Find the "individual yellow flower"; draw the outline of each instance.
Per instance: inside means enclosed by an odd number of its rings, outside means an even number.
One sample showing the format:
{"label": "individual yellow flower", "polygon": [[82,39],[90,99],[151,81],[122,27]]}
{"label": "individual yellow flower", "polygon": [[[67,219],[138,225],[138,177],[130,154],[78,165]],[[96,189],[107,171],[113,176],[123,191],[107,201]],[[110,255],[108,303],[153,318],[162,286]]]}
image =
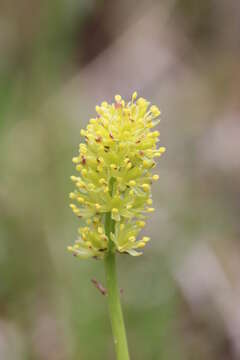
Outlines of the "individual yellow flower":
{"label": "individual yellow flower", "polygon": [[[75,190],[69,195],[74,204],[69,204],[73,212],[88,225],[79,229],[79,238],[72,247],[67,248],[82,259],[92,257],[102,259],[109,250],[117,251],[121,253],[128,253],[135,256],[142,254],[136,250],[143,247],[149,241],[149,237],[137,238],[144,225],[145,214],[155,210],[147,205],[152,204],[151,193],[151,183],[159,178],[157,174],[152,175],[151,169],[155,167],[155,158],[160,156],[165,152],[165,147],[157,147],[159,136],[159,131],[151,131],[159,122],[160,111],[157,106],[153,105],[149,108],[150,103],[142,97],[138,98],[135,91],[130,102],[126,103],[120,95],[116,95],[113,103],[102,102],[101,106],[96,106],[97,116],[91,119],[86,129],[82,129],[80,133],[84,138],[85,143],[81,143],[79,147],[79,154],[72,159],[80,176],[70,176],[75,185]],[[108,237],[104,226],[106,219],[109,213],[114,224],[114,230]]]}

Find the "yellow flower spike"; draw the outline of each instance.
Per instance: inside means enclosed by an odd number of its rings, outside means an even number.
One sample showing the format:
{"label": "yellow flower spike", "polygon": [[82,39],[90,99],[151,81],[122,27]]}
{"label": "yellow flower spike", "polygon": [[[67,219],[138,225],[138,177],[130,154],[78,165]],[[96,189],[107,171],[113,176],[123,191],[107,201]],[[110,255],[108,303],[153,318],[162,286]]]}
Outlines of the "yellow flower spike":
{"label": "yellow flower spike", "polygon": [[[142,254],[135,250],[144,246],[148,238],[137,240],[139,233],[145,225],[144,214],[153,212],[151,194],[152,181],[159,180],[159,175],[150,173],[156,164],[154,160],[165,152],[165,147],[156,145],[160,135],[159,131],[151,129],[160,122],[156,118],[161,114],[157,106],[151,104],[144,98],[138,98],[137,92],[133,92],[130,101],[123,99],[120,95],[116,95],[112,103],[102,102],[100,106],[96,106],[97,116],[91,118],[85,129],[81,129],[80,133],[83,138],[79,146],[79,152],[72,160],[80,176],[70,176],[76,190],[68,194],[71,201],[76,203],[70,204],[70,208],[88,227],[81,227],[80,234],[74,246],[70,247],[73,254],[80,258],[90,258],[105,259],[109,252],[127,253],[134,256]],[[110,229],[105,227],[106,219],[114,224]]]}
{"label": "yellow flower spike", "polygon": [[142,254],[141,250],[150,239],[146,235],[139,240],[139,234],[145,225],[146,214],[153,212],[154,208],[148,206],[152,204],[151,184],[153,180],[158,180],[158,174],[152,174],[152,169],[156,164],[154,160],[165,152],[165,146],[158,147],[160,132],[152,130],[159,122],[160,111],[157,106],[152,105],[144,98],[138,98],[137,92],[133,92],[130,101],[125,101],[120,95],[116,95],[112,103],[102,102],[100,106],[96,106],[97,117],[91,118],[85,129],[81,129],[82,142],[79,146],[79,152],[72,160],[80,176],[71,176],[75,189],[68,197],[77,204],[71,203],[70,207],[75,215],[80,218],[82,226],[78,228],[78,238],[73,246],[68,246],[68,251],[78,258],[83,259],[91,258],[104,260],[105,267],[108,298],[117,356],[118,359],[129,359],[127,344],[116,279],[115,258],[116,254],[128,254],[132,256],[138,256]]}

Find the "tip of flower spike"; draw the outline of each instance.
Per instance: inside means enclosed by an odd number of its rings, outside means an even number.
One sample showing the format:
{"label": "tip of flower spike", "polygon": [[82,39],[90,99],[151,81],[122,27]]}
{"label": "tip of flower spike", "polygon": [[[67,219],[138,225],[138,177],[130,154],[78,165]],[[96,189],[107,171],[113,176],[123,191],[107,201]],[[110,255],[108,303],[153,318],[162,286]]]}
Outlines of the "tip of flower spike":
{"label": "tip of flower spike", "polygon": [[134,93],[133,91],[132,97],[132,101],[135,101],[137,97],[137,95],[138,95],[136,91]]}

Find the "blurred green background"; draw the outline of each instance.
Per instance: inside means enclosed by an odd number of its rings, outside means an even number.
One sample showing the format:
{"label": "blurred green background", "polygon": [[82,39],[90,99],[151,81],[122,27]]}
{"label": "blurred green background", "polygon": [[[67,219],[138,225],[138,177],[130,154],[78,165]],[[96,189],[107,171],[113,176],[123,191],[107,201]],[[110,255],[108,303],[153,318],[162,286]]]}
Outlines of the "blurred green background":
{"label": "blurred green background", "polygon": [[106,302],[90,282],[94,276],[104,284],[103,263],[96,261],[78,261],[65,250],[73,242],[77,233],[77,222],[69,208],[68,192],[73,188],[69,178],[73,172],[72,157],[76,154],[80,138],[79,131],[95,113],[94,106],[104,100],[110,101],[117,92],[127,99],[135,89],[162,109],[161,144],[167,147],[167,152],[159,163],[160,182],[154,185],[153,194],[156,211],[149,221],[146,231],[152,239],[141,258],[119,256],[118,261],[120,286],[124,289],[122,297],[132,360],[217,360],[240,359],[240,220],[240,60],[240,3],[236,0],[169,0],[157,1],[139,0],[108,1],[80,0],[2,0],[0,4],[0,360],[77,360],[115,359]]}

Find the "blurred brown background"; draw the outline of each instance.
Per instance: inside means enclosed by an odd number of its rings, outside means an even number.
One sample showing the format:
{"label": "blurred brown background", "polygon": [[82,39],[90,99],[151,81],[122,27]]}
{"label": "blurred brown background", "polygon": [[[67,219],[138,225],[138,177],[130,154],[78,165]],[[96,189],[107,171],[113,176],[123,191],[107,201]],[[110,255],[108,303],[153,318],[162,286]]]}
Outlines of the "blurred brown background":
{"label": "blurred brown background", "polygon": [[1,0],[0,15],[0,360],[79,360],[114,359],[111,331],[107,311],[106,301],[91,284],[90,279],[95,277],[104,283],[103,263],[95,261],[77,261],[65,250],[74,240],[77,233],[77,222],[68,207],[68,193],[72,187],[69,177],[73,173],[72,156],[77,152],[80,129],[94,113],[94,105],[104,100],[111,101],[116,92],[127,98],[134,90],[160,106],[163,115],[160,127],[162,144],[167,147],[167,152],[159,163],[158,172],[161,180],[153,188],[156,211],[149,221],[146,231],[152,238],[143,256],[137,259],[123,256],[118,259],[120,283],[124,289],[123,300],[132,360],[225,360],[240,359],[240,184],[240,1],[232,0],[99,1],[89,0]]}

